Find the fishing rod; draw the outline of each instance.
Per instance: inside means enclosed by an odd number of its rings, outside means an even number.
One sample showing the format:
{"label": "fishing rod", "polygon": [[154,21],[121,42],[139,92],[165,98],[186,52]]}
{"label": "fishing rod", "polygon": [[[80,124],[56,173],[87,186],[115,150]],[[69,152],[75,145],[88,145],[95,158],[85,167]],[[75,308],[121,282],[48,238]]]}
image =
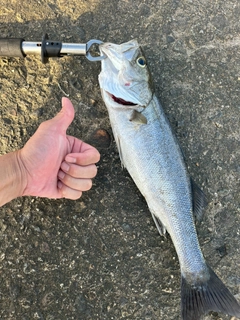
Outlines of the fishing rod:
{"label": "fishing rod", "polygon": [[100,61],[106,57],[103,55],[99,55],[99,52],[96,52],[97,55],[95,56],[91,54],[90,50],[92,46],[101,44],[102,41],[94,39],[89,40],[87,43],[63,43],[60,41],[55,41],[49,40],[48,34],[43,34],[42,41],[34,42],[26,41],[22,38],[0,38],[0,56],[7,57],[18,57],[23,58],[27,56],[32,54],[41,56],[41,60],[44,64],[48,62],[49,58],[55,57],[62,57],[68,55],[79,56],[83,55],[90,61]]}

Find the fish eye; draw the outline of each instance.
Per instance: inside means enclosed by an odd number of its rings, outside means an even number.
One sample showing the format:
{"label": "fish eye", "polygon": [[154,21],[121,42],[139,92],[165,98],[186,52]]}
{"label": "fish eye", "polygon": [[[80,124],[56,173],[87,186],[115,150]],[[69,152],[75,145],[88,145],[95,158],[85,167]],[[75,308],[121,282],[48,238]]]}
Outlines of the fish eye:
{"label": "fish eye", "polygon": [[136,63],[137,61],[138,66],[141,66],[139,67],[144,68],[146,65],[146,59],[145,58],[141,56],[142,57],[137,58]]}

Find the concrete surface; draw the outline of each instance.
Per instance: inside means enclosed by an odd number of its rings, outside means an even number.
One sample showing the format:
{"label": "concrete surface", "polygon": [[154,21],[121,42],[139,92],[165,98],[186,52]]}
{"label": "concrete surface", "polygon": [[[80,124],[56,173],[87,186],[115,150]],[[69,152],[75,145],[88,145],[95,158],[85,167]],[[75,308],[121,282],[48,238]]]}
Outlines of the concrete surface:
{"label": "concrete surface", "polygon": [[[53,116],[60,108],[61,97],[65,94],[71,98],[76,110],[76,116],[69,132],[97,146],[102,155],[98,175],[95,179],[93,189],[76,202],[65,200],[52,201],[45,199],[28,198],[16,199],[0,209],[0,318],[22,320],[42,319],[46,320],[79,319],[156,319],[173,320],[180,319],[180,276],[178,260],[169,236],[165,240],[159,236],[143,199],[126,171],[122,169],[114,141],[109,146],[94,140],[94,132],[100,128],[111,132],[106,109],[101,99],[97,78],[100,71],[100,63],[92,63],[81,57],[66,57],[51,61],[46,65],[41,64],[39,57],[28,56],[24,59],[0,58],[0,150],[1,154],[20,148],[34,132],[41,122]],[[203,220],[197,227],[200,243],[207,261],[239,300],[240,286],[239,228],[240,216],[240,131],[239,127],[240,95],[240,3],[236,0],[201,1],[157,0],[94,1],[76,0],[32,0],[20,2],[15,0],[1,0],[0,13],[0,37],[22,37],[30,41],[40,40],[44,32],[48,32],[52,40],[60,40],[64,42],[84,42],[93,38],[120,43],[135,38],[142,44],[151,70],[157,93],[180,141],[191,174],[209,198],[209,205]],[[212,313],[204,319],[224,320],[232,317]]]}

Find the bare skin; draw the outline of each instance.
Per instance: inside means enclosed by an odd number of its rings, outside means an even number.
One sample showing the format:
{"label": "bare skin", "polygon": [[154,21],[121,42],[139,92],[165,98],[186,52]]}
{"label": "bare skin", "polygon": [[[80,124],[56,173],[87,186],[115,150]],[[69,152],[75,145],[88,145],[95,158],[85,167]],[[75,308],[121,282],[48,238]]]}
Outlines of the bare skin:
{"label": "bare skin", "polygon": [[76,138],[66,134],[66,130],[71,123],[74,117],[74,109],[70,100],[66,98],[62,98],[62,110],[53,118],[42,123],[34,134],[25,145],[22,149],[7,154],[0,157],[0,207],[15,198],[22,196],[35,196],[51,198],[66,198],[74,200],[80,198],[83,191],[89,190],[92,186],[92,178],[96,176],[97,171],[96,164],[100,158],[99,152],[93,147]]}

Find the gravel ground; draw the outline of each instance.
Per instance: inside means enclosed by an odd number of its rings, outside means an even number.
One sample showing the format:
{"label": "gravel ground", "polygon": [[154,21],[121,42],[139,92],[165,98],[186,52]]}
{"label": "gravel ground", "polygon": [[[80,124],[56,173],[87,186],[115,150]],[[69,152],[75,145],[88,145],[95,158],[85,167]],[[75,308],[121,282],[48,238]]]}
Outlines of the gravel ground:
{"label": "gravel ground", "polygon": [[[100,63],[91,63],[83,57],[66,57],[54,60],[44,66],[40,61],[40,57],[28,56],[24,59],[0,58],[1,77],[0,82],[0,154],[22,147],[41,122],[52,117],[60,108],[60,102],[63,95],[69,96],[75,105],[76,116],[68,132],[95,145],[102,155],[99,165],[99,174],[94,180],[94,187],[78,201],[27,198],[17,199],[1,208],[0,233],[0,319],[42,319],[46,320],[75,319],[108,319],[175,320],[180,319],[180,276],[178,260],[170,236],[164,239],[159,236],[143,198],[139,193],[126,171],[122,169],[114,140],[109,145],[95,138],[97,129],[104,129],[112,136],[106,109],[102,101],[97,78],[100,71]],[[83,43],[93,38],[120,43],[135,38],[142,44],[152,73],[156,92],[177,135],[185,155],[190,174],[206,193],[209,203],[203,221],[197,225],[200,243],[207,261],[240,301],[240,259],[239,255],[240,189],[240,131],[239,127],[240,59],[240,3],[236,0],[225,1],[133,0],[89,0],[30,0],[25,2],[1,0],[0,15],[1,37],[23,37],[29,41],[38,41],[46,31],[52,40]],[[203,318],[209,320],[226,320],[232,317],[212,313]]]}

